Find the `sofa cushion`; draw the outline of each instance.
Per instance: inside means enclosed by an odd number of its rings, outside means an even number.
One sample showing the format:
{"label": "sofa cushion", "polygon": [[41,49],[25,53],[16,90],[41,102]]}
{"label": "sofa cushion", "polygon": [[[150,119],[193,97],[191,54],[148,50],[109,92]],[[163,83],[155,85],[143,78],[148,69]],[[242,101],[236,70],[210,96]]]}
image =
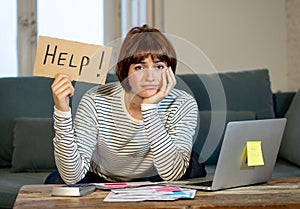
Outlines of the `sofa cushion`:
{"label": "sofa cushion", "polygon": [[52,78],[32,77],[18,77],[16,78],[0,78],[0,128],[0,137],[1,135],[0,144],[0,167],[10,167],[12,158],[13,148],[13,137],[14,119],[17,117],[52,117],[53,111],[53,102],[51,90]]}
{"label": "sofa cushion", "polygon": [[[189,87],[194,97],[197,101],[198,105],[200,111],[205,110],[224,110],[224,107],[229,111],[254,111],[257,119],[261,119],[274,118],[275,116],[273,106],[273,101],[270,81],[269,74],[267,69],[258,69],[256,70],[252,70],[214,74],[193,74],[177,75],[178,79],[178,83],[177,88],[182,88],[182,86]],[[211,100],[212,96],[216,98],[220,96],[217,95],[223,93],[225,94],[226,102],[227,108],[221,105],[215,104],[213,105],[218,108],[212,108]],[[220,103],[225,102],[215,99],[215,103]],[[221,81],[222,89],[218,86]],[[181,84],[185,82],[185,85]]]}
{"label": "sofa cushion", "polygon": [[227,109],[236,111],[240,110],[245,111],[243,110],[254,111],[256,114],[256,119],[266,119],[275,117],[273,106],[273,101],[270,80],[269,74],[267,69],[263,69],[261,70],[253,70],[220,74],[221,81],[224,87],[227,103]]}
{"label": "sofa cushion", "polygon": [[54,136],[53,122],[53,118],[15,118],[14,136],[13,145],[14,149],[13,152],[11,172],[19,172],[23,171],[38,172],[50,171],[55,169],[54,152],[52,140]]}
{"label": "sofa cushion", "polygon": [[16,199],[18,192],[21,186],[25,185],[36,184],[43,184],[46,178],[49,174],[49,172],[30,173],[30,172],[15,173],[11,173],[9,168],[0,168],[0,208],[13,208],[14,203]]}
{"label": "sofa cushion", "polygon": [[298,166],[285,160],[281,158],[278,158],[276,162],[275,167],[272,174],[272,178],[278,178],[291,177],[295,177],[300,176],[300,170]]}
{"label": "sofa cushion", "polygon": [[300,131],[299,127],[300,121],[300,89],[299,89],[292,102],[285,116],[287,118],[287,122],[282,141],[279,153],[279,156],[299,166],[300,166],[300,154],[299,150],[300,144]]}
{"label": "sofa cushion", "polygon": [[[219,156],[225,130],[225,128],[220,134],[213,130],[212,131],[209,139],[208,136],[211,126],[211,119],[212,111],[199,111],[200,120],[200,124],[198,136],[194,144],[193,149],[196,153],[200,154],[200,156],[205,162],[208,165],[216,164]],[[214,111],[215,116],[217,120],[223,120],[223,115],[225,114],[226,118],[224,122],[226,126],[226,124],[231,121],[254,120],[255,118],[255,113],[252,111],[226,111],[228,112],[220,111]],[[217,121],[217,123],[222,123],[221,121]],[[206,144],[207,140],[210,142]]]}

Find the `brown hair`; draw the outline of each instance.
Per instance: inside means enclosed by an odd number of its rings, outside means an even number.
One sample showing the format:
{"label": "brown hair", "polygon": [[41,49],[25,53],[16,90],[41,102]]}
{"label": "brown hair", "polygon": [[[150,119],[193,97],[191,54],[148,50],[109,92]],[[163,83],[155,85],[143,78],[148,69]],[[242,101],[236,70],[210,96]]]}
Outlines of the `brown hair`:
{"label": "brown hair", "polygon": [[127,34],[123,42],[120,52],[116,69],[116,74],[118,78],[125,90],[129,90],[130,88],[129,83],[124,80],[128,77],[128,73],[130,65],[137,63],[151,55],[152,59],[157,58],[162,61],[166,63],[168,67],[171,67],[174,74],[176,70],[177,60],[175,51],[172,45],[166,37],[159,30],[154,28],[149,28],[146,24],[141,27],[135,27],[130,30]]}

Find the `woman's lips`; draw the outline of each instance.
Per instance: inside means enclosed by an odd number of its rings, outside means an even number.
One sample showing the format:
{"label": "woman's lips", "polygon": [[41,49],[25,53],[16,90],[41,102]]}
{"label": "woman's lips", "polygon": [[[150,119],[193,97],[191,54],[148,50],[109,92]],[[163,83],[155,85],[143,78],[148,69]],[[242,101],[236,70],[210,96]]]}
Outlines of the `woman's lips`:
{"label": "woman's lips", "polygon": [[157,89],[158,87],[158,85],[148,84],[150,85],[142,85],[142,88],[145,89]]}

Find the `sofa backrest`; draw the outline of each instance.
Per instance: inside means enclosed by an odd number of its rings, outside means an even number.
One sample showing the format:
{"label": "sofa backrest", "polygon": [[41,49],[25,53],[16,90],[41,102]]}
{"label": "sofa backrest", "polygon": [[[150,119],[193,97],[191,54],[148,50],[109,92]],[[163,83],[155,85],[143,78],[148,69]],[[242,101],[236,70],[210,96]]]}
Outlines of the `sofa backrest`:
{"label": "sofa backrest", "polygon": [[9,167],[11,164],[13,148],[13,136],[14,120],[19,117],[52,117],[53,109],[53,103],[51,89],[50,87],[54,79],[38,77],[19,77],[17,78],[0,78],[0,167]]}
{"label": "sofa backrest", "polygon": [[[214,74],[176,74],[178,83],[176,88],[181,88],[194,96],[198,104],[200,119],[199,127],[195,138],[194,149],[199,155],[208,140],[209,133],[212,126],[212,115],[217,116],[215,121],[222,132],[217,136],[211,135],[212,137],[219,138],[215,147],[210,155],[210,159],[204,159],[215,164],[222,141],[221,140],[225,126],[229,121],[240,120],[274,118],[273,102],[269,74],[267,69],[254,70]],[[52,117],[53,111],[53,103],[51,89],[51,85],[54,80],[50,78],[34,77],[19,77],[17,78],[1,78],[0,81],[0,148],[0,167],[10,166],[13,148],[13,134],[14,120],[19,117],[36,117],[40,118],[47,117]],[[75,95],[72,99],[72,110],[74,115],[79,102],[86,90],[96,85],[87,83],[74,82],[75,88]],[[221,93],[225,95],[220,95],[220,102],[226,105],[212,105],[211,98],[214,94],[217,95]],[[106,83],[117,81],[116,75],[112,74],[108,74]],[[221,89],[219,84],[214,88],[214,81],[221,82]],[[219,118],[225,121],[218,121]],[[223,97],[227,101],[222,101]],[[222,115],[226,117],[218,117]]]}
{"label": "sofa backrest", "polygon": [[[196,100],[197,100],[199,111],[223,110],[234,111],[254,111],[256,119],[274,118],[275,117],[269,73],[267,69],[258,69],[256,70],[251,70],[234,72],[230,72],[214,74],[177,74],[177,84],[175,88],[182,89],[193,95]],[[77,97],[73,101],[74,107],[76,108],[83,93],[88,89],[96,85],[94,84],[90,84],[77,82],[74,86],[78,85]],[[223,91],[220,93],[224,93],[225,102],[226,106],[219,105],[213,105],[213,107],[217,107],[218,109],[212,108],[211,100],[211,96],[220,94],[218,91]],[[106,83],[118,81],[116,75],[112,74],[108,74]],[[211,83],[216,81],[216,84]]]}

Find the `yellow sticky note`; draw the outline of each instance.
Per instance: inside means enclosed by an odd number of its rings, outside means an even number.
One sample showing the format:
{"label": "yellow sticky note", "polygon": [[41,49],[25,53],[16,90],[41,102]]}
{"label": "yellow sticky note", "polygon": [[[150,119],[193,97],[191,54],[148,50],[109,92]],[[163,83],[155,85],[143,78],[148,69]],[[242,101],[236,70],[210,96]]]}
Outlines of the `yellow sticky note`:
{"label": "yellow sticky note", "polygon": [[247,151],[247,162],[248,166],[257,166],[264,165],[264,161],[263,156],[261,145],[261,141],[247,141],[246,149]]}

